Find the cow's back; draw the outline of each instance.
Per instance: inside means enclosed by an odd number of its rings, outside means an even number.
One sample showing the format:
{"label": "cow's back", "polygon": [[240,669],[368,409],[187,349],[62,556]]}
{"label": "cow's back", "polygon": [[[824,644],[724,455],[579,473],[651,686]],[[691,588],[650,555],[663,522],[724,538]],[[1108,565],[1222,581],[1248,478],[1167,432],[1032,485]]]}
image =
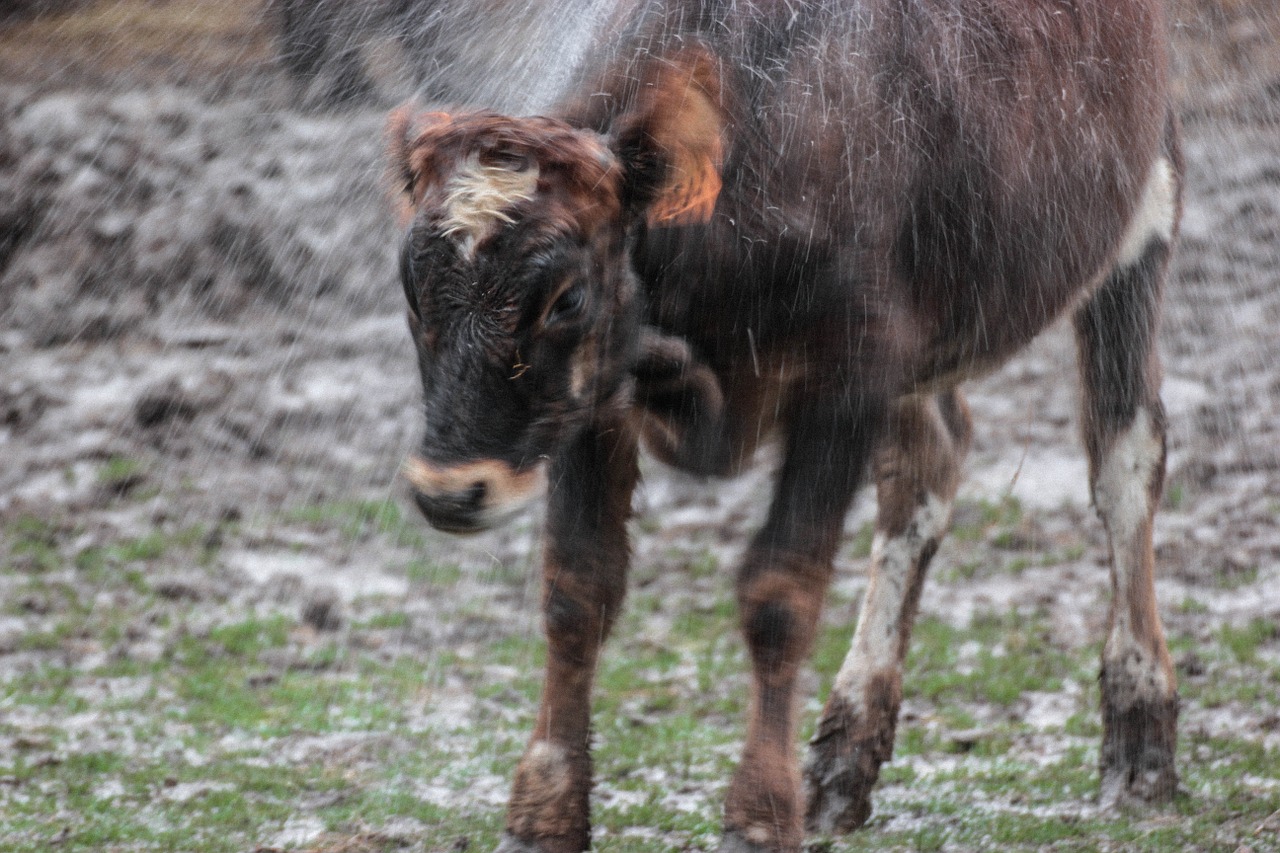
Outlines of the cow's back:
{"label": "cow's back", "polygon": [[1163,136],[1167,112],[1163,17],[1158,3],[1141,0],[870,0],[863,2],[705,2],[642,4],[615,44],[599,52],[583,90],[593,96],[574,118],[605,131],[646,63],[698,39],[720,57],[729,127],[723,189],[715,216],[707,226],[659,229],[646,236],[637,260],[659,323],[691,337],[716,361],[736,360],[751,328],[751,346],[792,350],[800,338],[818,360],[863,360],[850,366],[909,381],[997,362],[1045,326],[1106,270]]}

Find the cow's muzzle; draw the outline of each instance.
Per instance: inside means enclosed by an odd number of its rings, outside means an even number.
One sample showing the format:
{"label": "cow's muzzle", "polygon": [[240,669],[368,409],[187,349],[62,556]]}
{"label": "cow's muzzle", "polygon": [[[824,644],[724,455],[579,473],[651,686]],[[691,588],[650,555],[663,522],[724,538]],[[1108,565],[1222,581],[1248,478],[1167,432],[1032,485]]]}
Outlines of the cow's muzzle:
{"label": "cow's muzzle", "polygon": [[402,474],[411,487],[415,502],[429,523],[438,529],[452,533],[473,533],[494,527],[508,520],[543,494],[546,486],[546,465],[543,461],[528,469],[518,470],[506,463],[495,460],[481,460],[451,465],[439,465],[411,455],[403,465]]}

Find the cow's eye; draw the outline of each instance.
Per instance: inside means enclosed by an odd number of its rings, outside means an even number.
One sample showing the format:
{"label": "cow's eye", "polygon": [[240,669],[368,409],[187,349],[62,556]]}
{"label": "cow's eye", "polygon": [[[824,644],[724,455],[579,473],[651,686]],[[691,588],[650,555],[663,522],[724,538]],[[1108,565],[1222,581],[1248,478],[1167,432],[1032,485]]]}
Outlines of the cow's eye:
{"label": "cow's eye", "polygon": [[556,300],[547,315],[546,321],[547,325],[569,321],[580,315],[586,303],[586,295],[585,288],[581,285],[573,285],[564,291]]}

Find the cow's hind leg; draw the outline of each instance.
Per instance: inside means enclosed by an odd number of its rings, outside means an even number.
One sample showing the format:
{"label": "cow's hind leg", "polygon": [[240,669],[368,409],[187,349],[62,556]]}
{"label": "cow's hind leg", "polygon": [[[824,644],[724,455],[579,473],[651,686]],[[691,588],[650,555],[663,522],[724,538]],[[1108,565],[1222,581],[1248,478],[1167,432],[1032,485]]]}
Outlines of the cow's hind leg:
{"label": "cow's hind leg", "polygon": [[742,627],[752,664],[752,687],[745,747],[725,800],[725,834],[720,853],[798,853],[803,838],[803,818],[799,770],[795,754],[795,689],[798,672],[809,653],[847,509],[867,464],[884,415],[882,407],[868,405],[860,412],[835,411],[831,402],[807,399],[787,416],[786,454],[768,518],[748,550],[736,584]]}
{"label": "cow's hind leg", "polygon": [[839,672],[812,741],[805,772],[808,789],[807,825],[815,833],[847,832],[862,825],[871,814],[870,793],[882,764],[891,757],[901,696],[902,666],[928,565],[948,524],[961,463],[970,442],[970,418],[960,393],[951,390],[937,398],[911,397],[897,403],[875,459],[878,511],[868,585],[851,649]]}
{"label": "cow's hind leg", "polygon": [[1157,161],[1145,199],[1113,274],[1075,317],[1083,393],[1083,432],[1089,458],[1091,491],[1110,543],[1112,599],[1102,657],[1101,688],[1104,735],[1100,761],[1103,805],[1170,799],[1178,783],[1174,762],[1178,705],[1175,678],[1156,605],[1154,589],[1153,521],[1165,473],[1165,423],[1159,396],[1159,366],[1155,348],[1160,296],[1173,235],[1176,194],[1174,171],[1167,160]]}
{"label": "cow's hind leg", "polygon": [[626,524],[637,473],[635,432],[619,424],[607,429],[589,430],[556,460],[551,474],[543,584],[543,611],[548,647],[544,686],[534,733],[516,771],[507,818],[507,829],[498,853],[577,853],[590,847],[589,798],[592,770],[589,749],[590,725],[590,692],[599,651],[617,615],[624,594],[628,559]]}

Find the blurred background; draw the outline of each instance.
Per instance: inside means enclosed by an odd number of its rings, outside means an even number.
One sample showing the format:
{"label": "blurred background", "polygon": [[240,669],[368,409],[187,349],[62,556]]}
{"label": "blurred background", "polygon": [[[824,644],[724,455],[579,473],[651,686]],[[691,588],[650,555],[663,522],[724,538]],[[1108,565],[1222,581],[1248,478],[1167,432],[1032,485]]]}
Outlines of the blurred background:
{"label": "blurred background", "polygon": [[[508,772],[527,729],[539,659],[536,517],[476,539],[453,540],[425,529],[403,501],[394,475],[418,428],[418,387],[393,263],[398,241],[381,147],[386,110],[409,97],[533,113],[550,104],[591,35],[611,24],[614,3],[587,0],[9,0],[0,7],[0,830],[16,849],[481,849],[497,830]],[[1183,685],[1184,802],[1166,821],[1140,827],[1175,845],[1280,848],[1280,477],[1280,12],[1275,0],[1171,0],[1171,40],[1188,167],[1183,237],[1166,300],[1162,339],[1170,426],[1169,481],[1157,531],[1161,602]],[[886,775],[881,822],[855,842],[982,849],[965,825],[928,817],[939,801],[965,805],[975,785],[1017,825],[1002,845],[1035,847],[1035,831],[1084,823],[1121,848],[1139,835],[1090,811],[1098,648],[1107,597],[1104,542],[1091,510],[1077,430],[1073,343],[1060,325],[998,373],[970,386],[977,435],[951,538],[940,550],[911,667],[897,766]],[[599,838],[617,850],[707,849],[738,724],[743,673],[728,591],[734,559],[762,512],[770,465],[766,454],[759,469],[729,483],[698,484],[651,465],[637,501],[634,611],[614,646],[621,693],[605,731]],[[866,494],[854,511],[810,692],[820,692],[843,653],[863,584],[873,500]],[[640,733],[676,752],[702,743],[669,778],[609,769]],[[1006,750],[1033,758],[1013,776],[1043,781],[1043,802],[1008,791]],[[968,755],[959,792],[938,770]]]}

